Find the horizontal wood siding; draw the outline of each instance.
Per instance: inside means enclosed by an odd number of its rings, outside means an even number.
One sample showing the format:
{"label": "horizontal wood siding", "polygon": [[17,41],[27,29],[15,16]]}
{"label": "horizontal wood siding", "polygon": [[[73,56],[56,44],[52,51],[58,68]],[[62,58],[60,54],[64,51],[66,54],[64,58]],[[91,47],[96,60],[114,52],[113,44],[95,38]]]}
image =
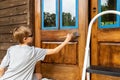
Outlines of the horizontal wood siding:
{"label": "horizontal wood siding", "polygon": [[24,24],[12,25],[0,26],[0,34],[6,34],[4,33],[8,34],[12,34],[14,28],[15,28],[21,25],[26,26],[28,25],[26,23],[22,23]]}
{"label": "horizontal wood siding", "polygon": [[28,0],[4,0],[0,2],[0,10],[8,8],[20,6],[25,5],[27,5],[28,1],[27,3]]}
{"label": "horizontal wood siding", "polygon": [[13,40],[12,34],[2,34],[4,35],[0,35],[0,41],[1,43],[5,42],[9,42],[7,43],[12,42],[16,42],[14,41]]}
{"label": "horizontal wood siding", "polygon": [[27,16],[26,15],[28,14],[23,14],[25,15],[12,16],[8,17],[4,17],[0,18],[0,26],[8,25],[12,25],[19,24],[27,23]]}
{"label": "horizontal wood siding", "polygon": [[11,42],[7,43],[3,42],[1,43],[0,44],[0,51],[5,50],[6,50],[12,45],[17,44],[15,43],[9,43]]}
{"label": "horizontal wood siding", "polygon": [[23,25],[27,26],[28,24],[29,19],[28,12],[29,14],[29,9],[28,5],[29,7],[29,3],[28,1],[30,0],[0,0],[0,56],[1,54],[0,58],[0,62],[1,61],[6,52],[7,49],[12,45],[16,44],[16,42],[17,41],[13,40],[12,33],[14,28],[19,26]]}
{"label": "horizontal wood siding", "polygon": [[[27,5],[23,5],[21,6],[13,7],[5,9],[2,9],[0,13],[0,17],[6,17],[16,15],[20,15],[28,13],[27,12],[27,7],[26,9]],[[9,13],[9,14],[8,15],[8,13]]]}

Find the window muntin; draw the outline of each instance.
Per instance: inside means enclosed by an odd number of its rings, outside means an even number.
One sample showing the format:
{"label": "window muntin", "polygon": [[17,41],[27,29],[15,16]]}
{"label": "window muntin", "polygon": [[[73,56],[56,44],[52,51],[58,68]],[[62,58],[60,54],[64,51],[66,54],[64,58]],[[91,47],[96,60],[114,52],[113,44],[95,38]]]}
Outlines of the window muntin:
{"label": "window muntin", "polygon": [[[108,14],[101,16],[99,19],[99,28],[115,28],[119,27],[119,16],[118,16],[114,14]],[[103,11],[110,10],[119,10],[118,7],[117,0],[99,0],[99,4],[98,2],[99,6],[99,13]]]}
{"label": "window muntin", "polygon": [[58,24],[57,20],[58,22],[57,18],[58,20],[57,14],[58,16],[57,10],[58,10],[56,6],[57,6],[57,0],[42,0],[42,29],[57,29],[57,24]]}
{"label": "window muntin", "polygon": [[78,5],[78,0],[42,0],[42,29],[46,29],[48,30],[53,29],[51,30],[56,29],[65,29],[74,28],[78,28],[78,7],[77,9]]}

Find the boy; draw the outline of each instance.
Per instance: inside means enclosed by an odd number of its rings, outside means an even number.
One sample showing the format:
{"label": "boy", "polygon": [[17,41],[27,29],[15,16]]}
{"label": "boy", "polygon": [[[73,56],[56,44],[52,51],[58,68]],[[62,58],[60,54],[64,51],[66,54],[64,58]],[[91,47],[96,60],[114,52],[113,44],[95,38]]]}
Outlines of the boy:
{"label": "boy", "polygon": [[[72,38],[72,34],[68,34],[66,38],[63,43],[62,43],[57,47],[53,49],[45,49],[37,48],[33,46],[29,46],[32,42],[33,41],[33,37],[31,29],[28,27],[21,26],[21,27],[15,29],[13,33],[14,38],[20,43],[17,45],[12,46],[7,50],[7,54],[6,55],[3,59],[0,66],[0,78],[1,76],[0,80],[33,80],[33,74],[35,65],[37,61],[44,60],[45,56],[48,55],[54,54],[59,52],[71,39]],[[7,69],[5,72],[6,67]]]}

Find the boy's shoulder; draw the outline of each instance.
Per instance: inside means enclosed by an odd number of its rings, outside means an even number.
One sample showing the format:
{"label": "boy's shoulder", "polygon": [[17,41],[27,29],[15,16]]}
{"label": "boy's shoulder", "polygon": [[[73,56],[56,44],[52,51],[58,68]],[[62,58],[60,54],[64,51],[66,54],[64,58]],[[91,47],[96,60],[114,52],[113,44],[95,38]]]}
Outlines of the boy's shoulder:
{"label": "boy's shoulder", "polygon": [[12,49],[16,47],[17,47],[17,45],[13,45],[9,47],[8,50]]}
{"label": "boy's shoulder", "polygon": [[9,47],[15,47],[19,45],[13,45]]}
{"label": "boy's shoulder", "polygon": [[21,49],[24,50],[34,50],[34,46],[23,46],[17,45],[13,45],[11,46],[6,50],[8,51],[21,50]]}
{"label": "boy's shoulder", "polygon": [[27,47],[28,48],[36,48],[34,46],[24,45],[25,46],[17,45],[13,45],[11,46],[7,49],[16,48],[21,48],[19,47],[23,48]]}

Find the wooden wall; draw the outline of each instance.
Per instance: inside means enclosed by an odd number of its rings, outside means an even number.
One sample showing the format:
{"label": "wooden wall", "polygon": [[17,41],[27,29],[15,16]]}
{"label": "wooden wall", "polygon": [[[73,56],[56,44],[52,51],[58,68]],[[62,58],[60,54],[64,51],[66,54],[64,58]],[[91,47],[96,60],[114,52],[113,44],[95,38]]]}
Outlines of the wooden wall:
{"label": "wooden wall", "polygon": [[1,60],[2,59],[6,52],[7,48],[16,43],[14,39],[13,41],[12,34],[12,32],[14,28],[19,26],[22,25],[28,26],[32,26],[33,22],[32,24],[30,19],[32,19],[32,17],[30,16],[32,13],[30,15],[30,13],[29,9],[33,9],[32,8],[28,6],[30,6],[29,4],[32,2],[29,0],[0,0],[0,62]]}
{"label": "wooden wall", "polygon": [[[34,1],[36,2],[41,0],[0,0],[0,62],[6,52],[7,48],[14,44],[16,44],[15,40],[12,39],[12,32],[13,28],[23,25],[32,27],[35,32],[35,46],[39,47],[48,48],[53,48],[60,44],[60,43],[55,43],[55,42],[63,41],[63,39],[60,39],[56,38],[56,37],[65,35],[71,30],[63,31],[55,31],[55,32],[57,36],[53,36],[55,37],[50,40],[50,37],[48,37],[49,31],[47,33],[41,30],[40,31],[41,23],[41,14],[40,12],[36,12],[36,10],[40,10],[40,6],[36,5],[34,9],[33,5],[34,7]],[[78,24],[79,28],[76,30],[80,35],[80,36],[77,41],[70,43],[64,47],[64,48],[59,54],[47,57],[46,58],[43,62],[42,66],[42,72],[44,77],[48,77],[52,78],[56,80],[80,80],[81,78],[82,69],[84,56],[85,47],[86,37],[88,22],[88,0],[79,0],[79,20]],[[49,39],[51,42],[52,43],[46,43]],[[35,21],[34,20],[34,12],[35,14]],[[62,35],[61,35],[57,33],[62,33]],[[54,42],[55,44],[52,44],[53,40]],[[47,34],[47,38],[46,36],[43,36]],[[34,28],[34,23],[35,23],[35,27]],[[39,4],[41,3],[36,3]],[[35,8],[35,13],[34,11]],[[46,38],[46,42],[45,40]]]}

